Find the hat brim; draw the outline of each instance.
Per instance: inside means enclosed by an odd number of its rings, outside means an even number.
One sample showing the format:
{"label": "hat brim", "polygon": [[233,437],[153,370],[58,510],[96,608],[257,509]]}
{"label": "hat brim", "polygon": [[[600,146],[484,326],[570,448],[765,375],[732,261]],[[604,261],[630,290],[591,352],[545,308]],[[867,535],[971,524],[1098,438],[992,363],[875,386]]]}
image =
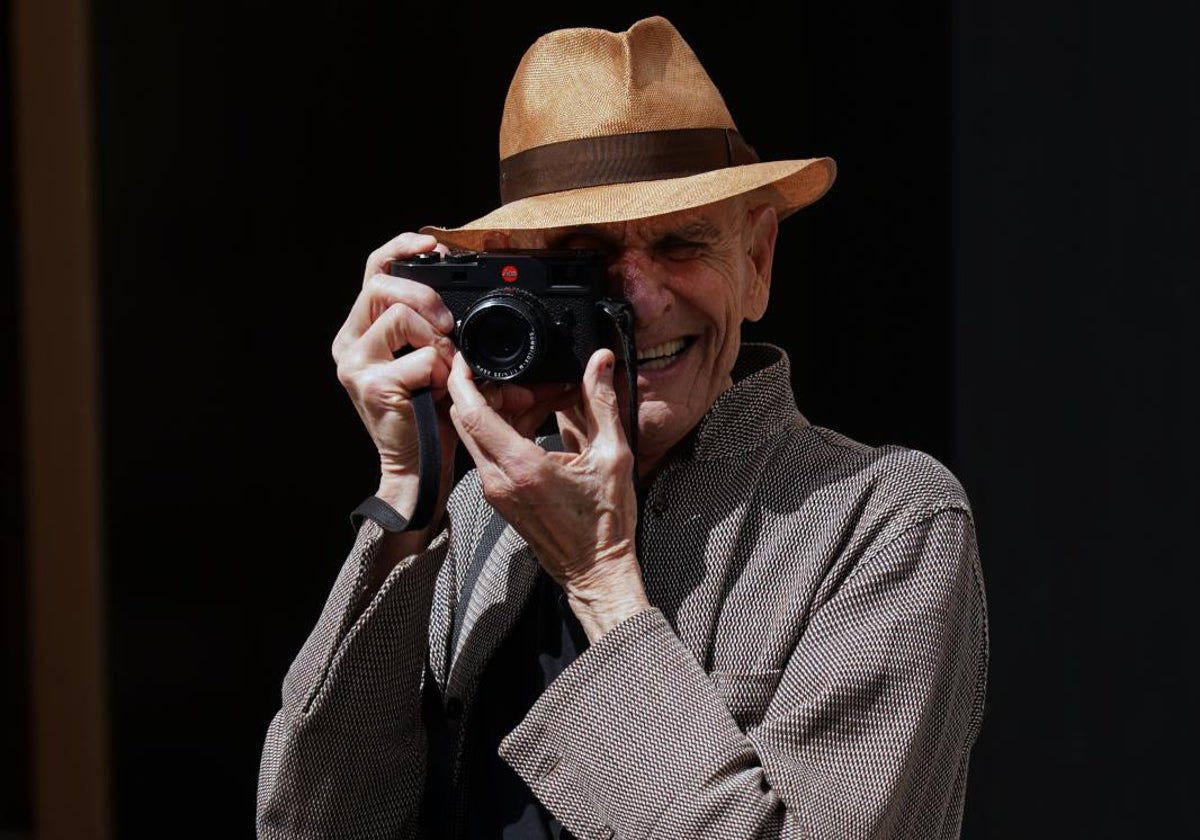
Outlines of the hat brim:
{"label": "hat brim", "polygon": [[816,201],[828,191],[836,176],[836,165],[832,158],[820,158],[766,162],[719,169],[681,178],[594,186],[529,197],[511,202],[484,216],[460,227],[424,226],[421,231],[452,247],[470,250],[482,250],[488,233],[538,230],[603,224],[657,216],[702,206],[766,187],[773,187],[767,192],[781,219]]}

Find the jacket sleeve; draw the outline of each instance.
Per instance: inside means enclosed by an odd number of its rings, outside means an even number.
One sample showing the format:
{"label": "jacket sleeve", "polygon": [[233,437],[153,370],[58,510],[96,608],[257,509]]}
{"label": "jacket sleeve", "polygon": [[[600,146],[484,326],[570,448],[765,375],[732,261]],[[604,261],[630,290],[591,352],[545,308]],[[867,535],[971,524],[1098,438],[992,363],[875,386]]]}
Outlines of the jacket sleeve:
{"label": "jacket sleeve", "polygon": [[982,712],[988,650],[984,592],[972,522],[966,510],[932,512],[860,562],[831,598],[816,609],[775,685],[761,686],[770,697],[760,723],[742,729],[714,679],[708,676],[657,609],[643,610],[606,634],[551,684],[518,727],[502,742],[501,754],[567,828],[579,838],[914,838],[958,837],[968,760]]}
{"label": "jacket sleeve", "polygon": [[283,684],[281,707],[269,726],[261,758],[257,799],[257,835],[261,838],[387,838],[415,836],[424,781],[426,740],[421,720],[421,691],[428,646],[428,625],[435,581],[450,546],[449,530],[443,531],[426,551],[401,560],[373,596],[366,588],[383,533],[377,524],[366,519],[327,600],[319,620],[288,671]]}

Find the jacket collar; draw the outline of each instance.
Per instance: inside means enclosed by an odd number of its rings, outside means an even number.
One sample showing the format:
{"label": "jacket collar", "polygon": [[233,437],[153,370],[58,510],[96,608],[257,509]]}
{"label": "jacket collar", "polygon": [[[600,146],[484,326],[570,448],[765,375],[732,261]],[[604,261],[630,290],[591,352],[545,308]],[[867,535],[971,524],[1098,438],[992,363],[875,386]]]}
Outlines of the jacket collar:
{"label": "jacket collar", "polygon": [[796,425],[810,425],[796,407],[791,385],[790,361],[785,351],[774,345],[763,343],[744,343],[733,370],[733,386],[720,394],[699,422],[681,453],[683,460],[704,461],[738,457],[760,447],[764,441],[775,437]]}

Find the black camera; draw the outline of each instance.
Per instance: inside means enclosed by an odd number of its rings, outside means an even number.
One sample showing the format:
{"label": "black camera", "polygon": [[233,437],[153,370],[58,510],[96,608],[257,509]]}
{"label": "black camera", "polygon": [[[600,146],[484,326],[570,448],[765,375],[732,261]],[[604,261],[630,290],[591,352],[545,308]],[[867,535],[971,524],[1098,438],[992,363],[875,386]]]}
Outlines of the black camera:
{"label": "black camera", "polygon": [[590,355],[600,347],[613,347],[613,330],[597,303],[604,299],[606,286],[606,258],[602,252],[590,250],[498,250],[445,254],[425,252],[407,261],[392,261],[389,273],[428,285],[438,292],[456,319],[454,341],[477,377],[497,381],[530,383],[580,380]]}

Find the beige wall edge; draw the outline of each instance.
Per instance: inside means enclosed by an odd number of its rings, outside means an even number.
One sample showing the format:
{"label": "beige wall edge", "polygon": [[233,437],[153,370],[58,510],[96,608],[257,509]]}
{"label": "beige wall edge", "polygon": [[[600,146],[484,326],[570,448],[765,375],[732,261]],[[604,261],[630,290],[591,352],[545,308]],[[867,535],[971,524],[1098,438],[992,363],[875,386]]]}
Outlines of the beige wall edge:
{"label": "beige wall edge", "polygon": [[29,600],[34,829],[39,840],[108,838],[110,827],[103,593],[99,362],[91,137],[90,64],[88,4],[79,0],[16,0],[12,5],[14,103],[17,179],[18,261],[20,272]]}

